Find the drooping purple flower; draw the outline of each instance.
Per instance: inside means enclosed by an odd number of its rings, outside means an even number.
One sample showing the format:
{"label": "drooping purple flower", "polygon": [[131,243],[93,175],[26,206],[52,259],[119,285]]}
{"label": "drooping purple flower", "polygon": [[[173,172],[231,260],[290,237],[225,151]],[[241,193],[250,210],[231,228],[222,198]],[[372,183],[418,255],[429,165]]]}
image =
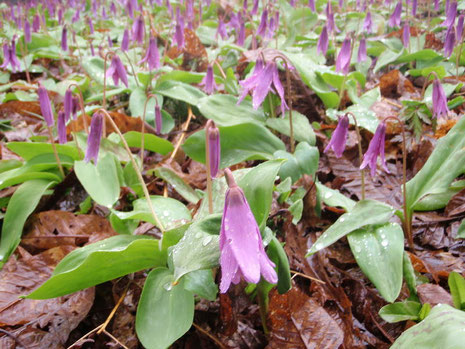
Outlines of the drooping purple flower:
{"label": "drooping purple flower", "polygon": [[348,37],[346,37],[343,43],[340,51],[336,60],[336,72],[342,72],[343,74],[347,74],[349,70],[350,66],[351,54],[351,39]]}
{"label": "drooping purple flower", "polygon": [[115,6],[114,2],[111,2],[110,6],[110,10],[113,16],[116,16],[116,4]]}
{"label": "drooping purple flower", "polygon": [[264,36],[265,33],[267,28],[268,14],[268,10],[266,9],[262,12],[261,19],[259,26],[255,35]]}
{"label": "drooping purple flower", "polygon": [[73,119],[76,119],[78,110],[80,106],[79,99],[78,97],[73,97],[72,100],[72,111],[71,116],[72,114]]}
{"label": "drooping purple flower", "polygon": [[456,39],[456,35],[454,26],[452,24],[447,31],[444,46],[444,53],[445,57],[450,57],[453,51],[455,45]]}
{"label": "drooping purple flower", "polygon": [[218,22],[218,25],[216,34],[217,36],[219,35],[223,40],[227,38],[228,35],[227,32],[226,26],[221,17]]}
{"label": "drooping purple flower", "polygon": [[362,30],[362,31],[366,31],[367,33],[371,33],[373,30],[373,26],[371,12],[367,12],[366,16],[363,23]]}
{"label": "drooping purple flower", "polygon": [[95,52],[94,47],[91,41],[90,43],[90,47],[91,55],[94,56],[95,56]]}
{"label": "drooping purple flower", "polygon": [[[72,18],[72,23],[74,23],[80,20],[80,11],[81,10],[77,9],[73,17]],[[45,20],[42,21],[45,23]]]}
{"label": "drooping purple flower", "polygon": [[464,25],[464,21],[465,15],[463,14],[459,16],[457,24],[457,31],[456,33],[457,37],[457,41],[460,42],[462,41],[463,37]]}
{"label": "drooping purple flower", "polygon": [[160,135],[162,131],[162,118],[161,109],[157,102],[155,109],[155,121],[156,131],[157,135]]}
{"label": "drooping purple flower", "polygon": [[121,46],[121,50],[124,52],[128,51],[129,47],[129,32],[127,28],[126,28],[124,32],[122,41]]}
{"label": "drooping purple flower", "polygon": [[364,169],[365,167],[369,166],[371,170],[371,177],[375,176],[376,172],[377,164],[377,160],[378,156],[380,157],[382,166],[385,171],[389,172],[386,164],[385,157],[385,142],[386,126],[384,122],[381,122],[378,126],[372,139],[370,143],[367,151],[364,155],[362,165],[361,163],[360,169]]}
{"label": "drooping purple flower", "polygon": [[70,88],[68,88],[65,93],[64,102],[64,111],[65,119],[67,122],[70,118],[73,111],[73,99],[72,92]]}
{"label": "drooping purple flower", "polygon": [[64,144],[67,142],[66,129],[66,119],[65,114],[63,111],[59,111],[57,119],[57,127],[58,139],[60,144]]}
{"label": "drooping purple flower", "polygon": [[143,44],[145,36],[145,27],[144,20],[142,15],[140,15],[135,21],[132,28],[132,38],[140,44]]}
{"label": "drooping purple flower", "polygon": [[220,248],[221,254],[220,258],[221,272],[220,293],[226,293],[232,283],[237,284],[242,278],[251,283],[259,283],[261,274],[269,283],[277,283],[278,279],[276,272],[274,269],[275,265],[268,257],[264,249],[259,228],[242,189],[235,182],[233,176],[230,170],[226,168],[225,173],[229,188],[226,193],[225,202],[220,233]]}
{"label": "drooping purple flower", "polygon": [[126,3],[126,10],[130,18],[134,18],[134,9],[133,2],[131,0],[127,0]]}
{"label": "drooping purple flower", "polygon": [[240,24],[239,31],[237,35],[236,44],[239,46],[243,46],[245,42],[246,33],[245,30],[245,24],[243,20],[241,18]]}
{"label": "drooping purple flower", "polygon": [[360,63],[366,61],[368,57],[367,56],[366,39],[363,37],[360,41],[357,57],[357,62]]}
{"label": "drooping purple flower", "polygon": [[212,120],[208,120],[206,127],[206,134],[208,145],[208,151],[210,170],[210,174],[213,179],[217,176],[219,169],[221,149],[220,146],[220,134],[218,129],[215,124]]}
{"label": "drooping purple flower", "polygon": [[444,90],[439,80],[439,79],[436,78],[433,83],[432,99],[433,109],[433,117],[439,118],[440,117],[444,115],[448,115],[449,111],[450,111],[447,104],[447,98]]}
{"label": "drooping purple flower", "polygon": [[327,19],[327,23],[328,31],[331,32],[338,32],[340,31],[336,26],[334,18],[334,14],[332,8],[331,1],[328,1],[325,12],[326,12]]}
{"label": "drooping purple flower", "polygon": [[405,21],[403,28],[403,32],[402,39],[403,45],[406,47],[408,47],[410,42],[410,27],[408,23],[408,21]]}
{"label": "drooping purple flower", "polygon": [[434,9],[435,11],[439,11],[440,7],[440,5],[439,0],[434,0]]}
{"label": "drooping purple flower", "polygon": [[123,64],[120,59],[118,55],[114,54],[112,58],[111,64],[109,68],[106,73],[107,78],[108,77],[112,77],[113,81],[116,86],[119,84],[119,80],[121,80],[126,87],[128,87],[128,80],[126,71]]}
{"label": "drooping purple flower", "polygon": [[32,25],[33,32],[38,32],[40,29],[40,17],[37,13],[34,17]]}
{"label": "drooping purple flower", "polygon": [[317,46],[317,54],[323,53],[322,54],[325,56],[329,45],[328,31],[326,24],[323,28],[318,41]]}
{"label": "drooping purple flower", "polygon": [[458,3],[455,1],[449,5],[449,6],[446,11],[447,12],[446,16],[446,20],[442,23],[443,26],[448,27],[454,25],[456,16],[457,14],[457,9]]}
{"label": "drooping purple flower", "polygon": [[314,12],[316,12],[316,9],[315,0],[308,0],[308,7]]}
{"label": "drooping purple flower", "polygon": [[108,18],[105,7],[102,8],[102,13],[101,17],[105,20],[109,19]]}
{"label": "drooping purple flower", "polygon": [[39,102],[41,110],[42,115],[44,119],[49,127],[53,127],[54,123],[54,119],[50,100],[48,94],[48,93],[44,86],[39,82],[39,86],[37,92],[38,92]]}
{"label": "drooping purple flower", "polygon": [[11,67],[12,72],[14,73],[19,70],[20,70],[21,66],[19,61],[16,55],[16,48],[15,37],[13,37],[10,47],[7,43],[4,43],[3,48],[4,60],[1,66],[0,67],[6,69],[9,64]]}
{"label": "drooping purple flower", "polygon": [[66,25],[64,26],[63,26],[61,38],[61,47],[63,51],[67,51],[68,50],[67,37],[67,29]]}
{"label": "drooping purple flower", "polygon": [[397,4],[394,10],[389,19],[388,24],[391,27],[399,27],[401,22],[402,4],[402,0],[400,0]]}
{"label": "drooping purple flower", "polygon": [[217,90],[218,88],[215,82],[214,78],[213,69],[212,65],[208,65],[206,74],[199,85],[204,87],[204,89],[207,94],[211,94]]}
{"label": "drooping purple flower", "polygon": [[113,47],[113,42],[110,36],[107,36],[108,47],[111,48]]}
{"label": "drooping purple flower", "polygon": [[10,50],[9,46],[7,42],[6,41],[3,45],[3,62],[0,68],[5,69],[6,69],[8,65],[10,62]]}
{"label": "drooping purple flower", "polygon": [[87,149],[84,161],[88,162],[93,159],[95,165],[97,165],[99,151],[100,143],[102,136],[104,117],[101,113],[98,112],[93,114],[90,127],[90,130],[87,142]]}
{"label": "drooping purple flower", "polygon": [[337,159],[341,157],[344,151],[347,139],[348,130],[349,126],[349,119],[347,115],[343,115],[345,116],[340,117],[337,127],[333,133],[330,141],[324,150],[324,154],[325,153],[332,149],[336,155]]}
{"label": "drooping purple flower", "polygon": [[339,0],[338,3],[339,8],[342,8],[344,4],[344,0]]}
{"label": "drooping purple flower", "polygon": [[253,7],[250,13],[252,17],[253,16],[256,15],[258,10],[259,2],[259,0],[254,0]]}
{"label": "drooping purple flower", "polygon": [[26,43],[30,43],[31,41],[31,28],[30,23],[28,19],[25,19],[24,22],[24,38]]}
{"label": "drooping purple flower", "polygon": [[89,30],[90,34],[94,34],[94,28],[93,23],[91,18],[89,16],[88,21]]}
{"label": "drooping purple flower", "polygon": [[418,0],[412,0],[412,16],[415,17],[417,13],[418,4]]}
{"label": "drooping purple flower", "polygon": [[180,47],[180,49],[184,48],[184,42],[185,44],[184,37],[184,30],[183,21],[179,20],[181,21],[177,21],[175,28],[175,33],[174,38],[179,49]]}
{"label": "drooping purple flower", "polygon": [[145,56],[138,64],[143,64],[141,63],[147,62],[149,67],[149,70],[158,69],[160,68],[160,62],[159,53],[157,45],[157,41],[156,37],[151,37],[149,41],[149,45]]}

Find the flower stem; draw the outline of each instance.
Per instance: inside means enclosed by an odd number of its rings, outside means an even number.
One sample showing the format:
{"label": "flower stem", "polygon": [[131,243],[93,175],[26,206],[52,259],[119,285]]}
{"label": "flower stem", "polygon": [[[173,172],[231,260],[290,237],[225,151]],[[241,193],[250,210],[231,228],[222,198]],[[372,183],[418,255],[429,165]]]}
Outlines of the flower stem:
{"label": "flower stem", "polygon": [[213,214],[213,209],[212,188],[211,165],[210,160],[210,148],[209,133],[209,129],[211,124],[211,120],[208,120],[205,129],[205,138],[206,162],[207,188],[208,204],[209,214]]}
{"label": "flower stem", "polygon": [[63,178],[65,178],[65,174],[57,151],[56,146],[54,142],[53,135],[51,127],[47,125],[47,129],[49,136],[51,144],[56,161],[59,168],[60,174],[61,174]]}
{"label": "flower stem", "polygon": [[402,141],[403,165],[402,169],[403,181],[402,185],[403,189],[403,198],[404,226],[404,230],[411,252],[414,253],[414,244],[412,232],[412,216],[408,213],[407,202],[407,192],[406,188],[407,176],[407,156],[406,143],[405,128],[403,123],[398,117],[394,116],[390,116],[384,119],[386,120],[391,119],[397,121],[401,127],[402,137]]}
{"label": "flower stem", "polygon": [[266,336],[269,332],[269,330],[266,323],[269,301],[268,291],[266,286],[265,281],[261,280],[257,285],[257,298],[259,306],[259,311],[263,329]]}
{"label": "flower stem", "polygon": [[19,43],[22,56],[25,69],[26,77],[28,84],[31,84],[31,81],[28,66],[27,68],[26,57],[27,53],[28,53],[26,44],[25,43],[23,47],[23,40],[19,40]]}
{"label": "flower stem", "polygon": [[105,109],[102,108],[97,111],[101,111],[105,115],[112,126],[118,134],[129,157],[133,167],[136,173],[142,188],[149,208],[156,224],[162,233],[163,234],[165,230],[163,225],[157,215],[155,211],[146,185],[143,178],[140,170],[135,161],[127,142],[118,127],[109,114]]}
{"label": "flower stem", "polygon": [[158,105],[158,101],[156,95],[152,94],[149,94],[146,99],[145,103],[144,104],[144,108],[142,120],[141,140],[140,152],[141,162],[141,166],[143,166],[144,158],[145,138],[145,130],[146,114],[146,110],[148,102],[151,98],[155,99],[157,105]]}

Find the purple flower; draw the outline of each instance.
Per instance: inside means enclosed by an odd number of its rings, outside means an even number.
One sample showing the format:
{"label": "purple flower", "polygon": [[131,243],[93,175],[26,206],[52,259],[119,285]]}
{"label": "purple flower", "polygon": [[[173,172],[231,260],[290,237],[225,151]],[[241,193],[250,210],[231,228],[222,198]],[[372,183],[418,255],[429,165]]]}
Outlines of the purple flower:
{"label": "purple flower", "polygon": [[108,47],[111,48],[113,47],[113,42],[110,36],[107,36]]}
{"label": "purple flower", "polygon": [[336,26],[334,18],[334,14],[332,10],[331,1],[328,1],[325,12],[326,12],[327,20],[327,26],[329,31],[332,32],[339,32],[339,30]]}
{"label": "purple flower", "polygon": [[175,30],[175,34],[174,38],[178,47],[178,48],[182,49],[184,46],[184,30],[181,23],[183,22],[178,22],[176,25]]}
{"label": "purple flower", "polygon": [[67,142],[66,127],[66,119],[65,114],[63,111],[59,111],[57,119],[57,127],[59,143],[61,144],[65,144]]}
{"label": "purple flower", "polygon": [[433,103],[433,117],[439,118],[443,115],[447,115],[449,113],[449,109],[447,103],[447,98],[445,94],[444,90],[439,80],[439,79],[436,78],[433,83],[432,99]]}
{"label": "purple flower", "polygon": [[40,29],[40,17],[37,13],[34,17],[32,26],[33,32],[38,32]]}
{"label": "purple flower", "polygon": [[208,151],[210,170],[210,174],[213,179],[217,176],[219,170],[220,158],[221,151],[220,150],[220,137],[219,130],[215,124],[212,120],[208,120],[206,127],[206,134],[208,146]]}
{"label": "purple flower", "polygon": [[220,17],[218,24],[217,31],[216,35],[218,36],[219,35],[223,40],[227,38],[228,35],[227,32],[226,26],[223,20]]}
{"label": "purple flower", "polygon": [[71,89],[68,88],[65,93],[64,102],[64,110],[65,120],[68,121],[73,111],[73,98]]}
{"label": "purple flower", "polygon": [[308,0],[308,7],[314,12],[316,12],[315,0]]}
{"label": "purple flower", "polygon": [[67,25],[63,26],[61,40],[61,47],[63,51],[67,51],[68,50],[67,37],[67,30],[66,26]]}
{"label": "purple flower", "polygon": [[113,1],[110,5],[110,10],[113,16],[116,16],[116,6]]}
{"label": "purple flower", "polygon": [[128,51],[129,47],[129,32],[127,28],[126,28],[124,32],[122,41],[121,46],[121,50],[124,52]]}
{"label": "purple flower", "polygon": [[156,104],[155,109],[155,120],[156,132],[158,135],[161,134],[162,130],[162,117],[160,105]]}
{"label": "purple flower", "polygon": [[360,41],[357,57],[357,61],[358,63],[363,62],[366,60],[367,60],[367,52],[366,43],[366,39],[363,37]]}
{"label": "purple flower", "polygon": [[384,147],[385,149],[385,142],[386,126],[384,122],[381,122],[378,126],[372,139],[370,143],[367,151],[364,155],[362,165],[361,163],[360,169],[364,169],[365,167],[369,166],[371,170],[371,176],[375,176],[377,164],[377,157],[379,156],[381,159],[381,164],[383,168],[386,172],[390,172],[389,171],[386,165]]}
{"label": "purple flower", "polygon": [[141,14],[136,20],[133,25],[132,30],[132,38],[140,44],[143,44],[145,35],[145,26],[143,18]]}
{"label": "purple flower", "polygon": [[402,41],[404,46],[407,47],[409,46],[410,40],[410,27],[408,23],[408,21],[405,21],[403,29]]}
{"label": "purple flower", "polygon": [[240,23],[239,33],[237,35],[237,36],[236,44],[239,46],[243,46],[245,42],[246,33],[245,32],[245,24],[243,20],[241,18]]}
{"label": "purple flower", "polygon": [[88,18],[88,22],[89,30],[90,34],[94,34],[94,28],[93,23],[91,18]]}
{"label": "purple flower", "polygon": [[20,70],[21,66],[19,61],[16,55],[16,47],[15,38],[13,38],[10,46],[6,43],[4,43],[3,48],[4,60],[1,66],[0,67],[6,69],[9,64],[10,64],[12,72],[14,73],[18,70]]}
{"label": "purple flower", "polygon": [[95,52],[92,42],[90,42],[90,47],[91,55],[94,56],[95,56]]}
{"label": "purple flower", "polygon": [[10,62],[10,49],[8,43],[5,42],[3,45],[3,62],[0,68],[6,69],[8,65]]}
{"label": "purple flower", "polygon": [[459,42],[463,39],[464,21],[465,15],[463,14],[461,15],[460,15],[458,20],[457,27],[457,33],[456,31],[457,37],[457,41],[459,41]]}
{"label": "purple flower", "polygon": [[401,22],[402,4],[402,0],[400,0],[397,4],[394,10],[389,19],[388,24],[391,27],[399,27]]}
{"label": "purple flower", "polygon": [[252,11],[250,13],[251,16],[253,16],[257,14],[259,4],[259,0],[254,0]]}
{"label": "purple flower", "polygon": [[446,57],[450,57],[453,51],[455,45],[456,39],[456,35],[454,26],[452,24],[447,31],[444,46],[444,54]]}
{"label": "purple flower", "polygon": [[434,0],[434,9],[435,11],[439,11],[440,7],[440,5],[439,0]]}
{"label": "purple flower", "polygon": [[317,46],[317,54],[323,53],[323,55],[326,55],[329,43],[328,34],[328,30],[326,24],[323,28],[318,41]]}
{"label": "purple flower", "polygon": [[447,11],[446,20],[441,24],[446,27],[450,27],[455,24],[455,20],[457,13],[457,9],[458,3],[455,1],[451,3],[446,11]]}
{"label": "purple flower", "polygon": [[50,100],[48,94],[48,93],[44,86],[39,82],[38,92],[39,102],[41,110],[42,115],[44,119],[49,127],[53,127],[54,123],[54,119]]}
{"label": "purple flower", "polygon": [[263,36],[265,34],[267,27],[268,10],[266,9],[262,12],[261,19],[259,26],[257,30],[256,35]]}
{"label": "purple flower", "polygon": [[413,0],[412,3],[412,16],[415,17],[417,13],[418,2],[417,0]]}
{"label": "purple flower", "polygon": [[31,42],[31,26],[29,20],[25,19],[24,22],[24,34],[25,42],[27,43]]}
{"label": "purple flower", "polygon": [[218,89],[214,79],[213,68],[211,65],[208,65],[207,70],[207,72],[205,76],[199,85],[205,87],[205,91],[207,94],[211,94]]}
{"label": "purple flower", "polygon": [[225,203],[220,233],[220,252],[221,250],[220,263],[222,272],[220,286],[220,292],[225,293],[229,289],[231,282],[237,285],[242,277],[249,283],[259,283],[261,274],[269,283],[276,283],[278,279],[276,272],[274,269],[275,265],[268,257],[264,249],[259,228],[253,214],[242,190],[235,182],[232,174],[230,170],[226,168],[225,173],[229,187],[226,193]]}
{"label": "purple flower", "polygon": [[126,71],[119,57],[115,53],[112,58],[111,64],[109,68],[106,73],[107,78],[108,77],[112,77],[113,80],[115,85],[118,86],[119,82],[120,79],[127,88],[128,86],[128,81]]}
{"label": "purple flower", "polygon": [[151,37],[149,41],[149,45],[145,56],[138,64],[143,64],[141,63],[147,62],[149,67],[149,70],[158,69],[160,68],[160,62],[159,53],[157,45],[157,40],[155,37]]}
{"label": "purple flower", "polygon": [[91,122],[90,130],[87,143],[87,149],[84,161],[88,162],[93,159],[95,165],[97,165],[100,142],[102,137],[102,133],[104,118],[102,114],[97,112],[93,114]]}
{"label": "purple flower", "polygon": [[336,72],[342,72],[343,74],[347,74],[349,70],[350,66],[351,54],[351,39],[347,36],[343,43],[340,51],[336,60]]}
{"label": "purple flower", "polygon": [[78,110],[80,106],[79,102],[79,98],[77,97],[73,97],[72,102],[72,115],[73,119],[76,119],[77,113]]}
{"label": "purple flower", "polygon": [[349,119],[347,115],[343,115],[345,116],[340,117],[337,127],[333,133],[330,141],[324,150],[324,154],[331,149],[332,149],[336,155],[337,158],[341,157],[345,148],[347,137],[349,125]]}
{"label": "purple flower", "polygon": [[373,26],[371,12],[368,12],[364,20],[362,28],[362,31],[366,31],[367,33],[371,33],[373,29]]}

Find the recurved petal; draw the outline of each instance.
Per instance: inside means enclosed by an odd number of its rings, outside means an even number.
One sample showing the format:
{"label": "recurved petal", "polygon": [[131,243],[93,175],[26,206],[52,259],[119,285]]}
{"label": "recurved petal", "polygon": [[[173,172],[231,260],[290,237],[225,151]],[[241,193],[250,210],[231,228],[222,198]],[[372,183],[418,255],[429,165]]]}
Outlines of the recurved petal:
{"label": "recurved petal", "polygon": [[259,259],[261,271],[261,275],[265,278],[264,279],[273,284],[277,283],[278,279],[277,274],[274,268],[275,264],[269,259],[263,247],[264,246],[260,246],[260,254]]}
{"label": "recurved petal", "polygon": [[222,250],[220,259],[221,271],[220,292],[223,293],[227,292],[232,281],[237,278],[238,270],[238,265],[230,247],[230,243],[231,242],[227,241],[224,246]]}

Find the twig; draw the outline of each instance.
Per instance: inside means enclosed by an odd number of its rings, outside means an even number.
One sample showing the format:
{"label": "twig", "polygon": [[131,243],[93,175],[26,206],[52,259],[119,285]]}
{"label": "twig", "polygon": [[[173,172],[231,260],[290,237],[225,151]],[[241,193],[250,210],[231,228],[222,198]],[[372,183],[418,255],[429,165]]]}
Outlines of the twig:
{"label": "twig", "polygon": [[296,277],[294,276],[299,276],[322,284],[327,284],[323,281],[318,279],[302,273],[292,270],[289,271],[293,274],[295,275],[291,278],[293,279]]}
{"label": "twig", "polygon": [[200,332],[204,335],[211,339],[211,340],[221,348],[222,348],[226,349],[227,347],[221,341],[211,334],[195,323],[193,323],[193,326]]}
{"label": "twig", "polygon": [[113,340],[118,344],[125,349],[130,349],[122,343],[115,337],[112,334],[105,330],[103,330],[103,333],[110,337]]}

